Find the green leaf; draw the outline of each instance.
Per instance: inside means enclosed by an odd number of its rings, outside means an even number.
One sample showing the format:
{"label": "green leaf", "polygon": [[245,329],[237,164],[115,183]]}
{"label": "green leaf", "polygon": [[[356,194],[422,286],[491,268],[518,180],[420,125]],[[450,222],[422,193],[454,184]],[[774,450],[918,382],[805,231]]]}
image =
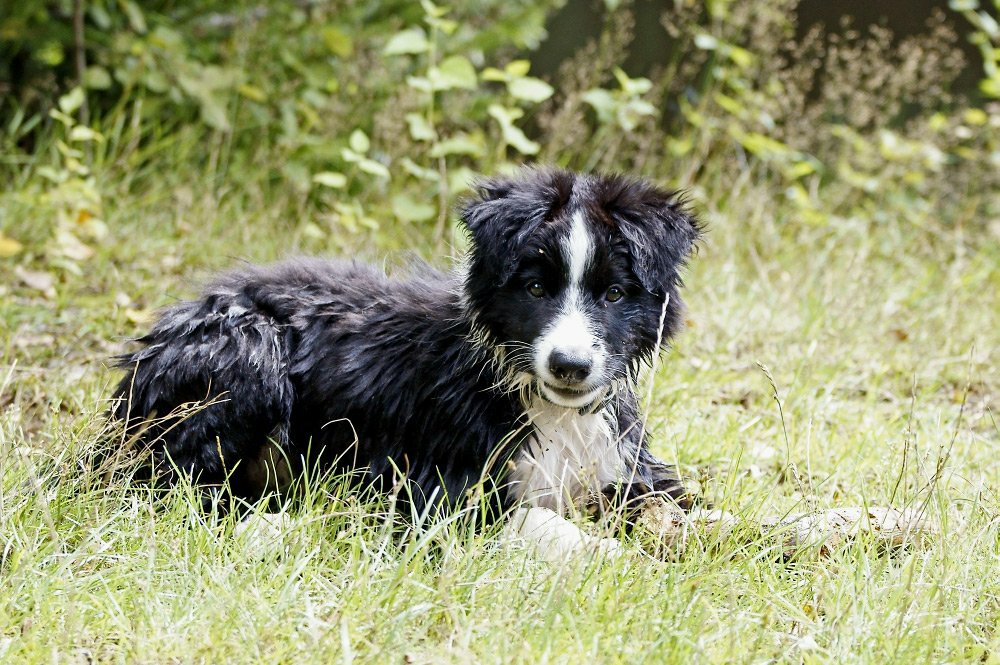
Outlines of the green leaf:
{"label": "green leaf", "polygon": [[713,96],[713,98],[720,107],[732,115],[739,117],[742,117],[745,110],[743,105],[739,101],[720,92],[716,92]]}
{"label": "green leaf", "polygon": [[704,33],[702,33],[695,36],[694,41],[696,47],[702,50],[715,50],[719,45],[718,40],[714,37]]}
{"label": "green leaf", "polygon": [[539,103],[551,97],[554,92],[552,86],[540,79],[532,77],[525,77],[512,80],[508,83],[508,89],[512,96],[518,99],[535,103]]}
{"label": "green leaf", "polygon": [[630,132],[635,129],[644,117],[653,116],[656,112],[655,107],[650,103],[644,100],[635,99],[628,102],[619,107],[616,116],[618,123],[625,131]]}
{"label": "green leaf", "polygon": [[406,172],[415,177],[424,180],[432,182],[436,182],[440,181],[440,174],[436,171],[432,169],[423,167],[419,165],[410,158],[406,157],[400,161],[400,164]]}
{"label": "green leaf", "polygon": [[112,81],[110,74],[104,67],[98,66],[88,66],[84,72],[83,83],[86,88],[93,89],[104,90],[110,88]]}
{"label": "green leaf", "polygon": [[430,49],[431,45],[427,39],[425,31],[419,27],[414,27],[409,29],[401,31],[392,37],[383,49],[383,54],[388,55],[417,54],[426,52]]}
{"label": "green leaf", "polygon": [[620,68],[616,67],[613,72],[623,91],[630,96],[636,96],[644,94],[652,88],[652,82],[648,79],[641,77],[631,78]]}
{"label": "green leaf", "polygon": [[324,43],[329,51],[340,58],[347,58],[351,56],[353,52],[353,41],[349,35],[336,26],[328,26],[322,29],[321,34]]}
{"label": "green leaf", "polygon": [[441,157],[454,154],[461,154],[479,157],[484,154],[484,147],[482,137],[478,135],[472,135],[461,133],[445,139],[436,144],[430,151],[430,156],[435,157]]}
{"label": "green leaf", "polygon": [[367,158],[362,158],[358,163],[358,167],[363,171],[367,173],[388,179],[390,178],[390,171],[382,164],[374,160]]}
{"label": "green leaf", "polygon": [[475,89],[477,85],[477,77],[474,67],[468,59],[460,55],[455,55],[444,59],[438,66],[430,69],[428,77],[434,90],[442,90],[456,88]]}
{"label": "green leaf", "polygon": [[249,84],[240,84],[237,88],[237,92],[244,97],[253,101],[260,103],[267,101],[267,96],[264,90],[256,86]]}
{"label": "green leaf", "polygon": [[519,78],[527,75],[530,69],[530,61],[523,59],[512,61],[505,66],[505,71],[510,77]]}
{"label": "green leaf", "polygon": [[83,89],[77,86],[64,95],[58,98],[58,103],[59,109],[64,113],[68,115],[73,113],[81,107],[85,99],[85,95]]}
{"label": "green leaf", "polygon": [[480,74],[481,79],[485,81],[507,81],[510,77],[508,73],[493,67],[487,67]]}
{"label": "green leaf", "polygon": [[77,125],[72,128],[69,134],[70,141],[86,142],[91,141],[100,143],[104,141],[104,136],[100,133],[85,125]]}
{"label": "green leaf", "polygon": [[407,113],[405,118],[409,126],[409,131],[412,138],[416,141],[433,141],[436,135],[433,128],[427,120],[421,115],[417,113]]}
{"label": "green leaf", "polygon": [[786,170],[787,177],[793,180],[815,173],[816,169],[815,165],[807,161],[798,161],[788,168]]}
{"label": "green leaf", "polygon": [[57,40],[52,40],[44,43],[32,53],[32,57],[42,63],[51,67],[57,66],[63,62],[65,58],[65,53],[61,44]]}
{"label": "green leaf", "polygon": [[362,155],[367,153],[370,148],[370,141],[365,132],[360,129],[355,129],[351,134],[349,138],[349,145],[354,152]]}
{"label": "green leaf", "polygon": [[421,5],[426,15],[431,18],[439,18],[447,14],[450,10],[445,7],[441,7],[435,4],[430,0],[421,0]]}
{"label": "green leaf", "polygon": [[403,193],[399,193],[392,197],[391,204],[394,215],[401,221],[405,223],[420,222],[431,219],[437,212],[436,207],[424,201],[418,201],[407,194]]}
{"label": "green leaf", "polygon": [[753,56],[751,52],[743,48],[736,46],[731,46],[728,50],[727,56],[740,68],[748,68],[753,62]]}
{"label": "green leaf", "polygon": [[208,126],[221,131],[229,131],[231,128],[224,105],[214,96],[210,94],[205,94],[198,97],[201,118]]}
{"label": "green leaf", "polygon": [[130,25],[133,30],[141,34],[145,34],[148,29],[143,13],[137,4],[131,0],[119,0],[120,5],[126,13]]}
{"label": "green leaf", "polygon": [[610,91],[598,88],[586,91],[582,96],[583,101],[588,104],[595,110],[599,122],[603,124],[610,123],[614,118],[618,106],[618,102]]}
{"label": "green leaf", "polygon": [[313,183],[327,187],[338,189],[344,188],[347,183],[347,179],[345,175],[339,172],[323,171],[313,175],[311,179]]}
{"label": "green leaf", "polygon": [[496,104],[491,104],[488,109],[489,115],[497,120],[505,143],[513,147],[523,155],[534,155],[541,149],[539,144],[527,138],[521,129],[515,126],[513,122],[523,116],[523,110],[515,108],[506,108]]}
{"label": "green leaf", "polygon": [[424,77],[408,76],[406,80],[407,84],[411,87],[422,92],[433,92],[433,87],[431,81]]}

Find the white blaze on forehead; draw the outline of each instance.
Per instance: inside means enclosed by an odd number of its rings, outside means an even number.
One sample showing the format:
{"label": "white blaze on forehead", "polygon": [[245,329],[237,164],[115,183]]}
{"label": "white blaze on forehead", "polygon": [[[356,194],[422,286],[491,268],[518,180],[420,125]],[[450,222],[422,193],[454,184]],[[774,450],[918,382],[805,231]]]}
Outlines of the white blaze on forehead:
{"label": "white blaze on forehead", "polygon": [[570,233],[563,242],[563,247],[565,255],[565,261],[569,278],[570,289],[576,290],[581,287],[587,265],[591,262],[593,250],[592,240],[586,226],[582,211],[578,210],[572,215]]}
{"label": "white blaze on forehead", "polygon": [[[592,364],[591,375],[598,378],[603,374],[605,363],[604,350],[594,324],[587,312],[583,297],[586,269],[593,262],[594,243],[589,231],[582,211],[577,211],[571,216],[569,233],[562,240],[563,260],[568,282],[564,298],[557,314],[535,343],[534,366],[536,375],[545,383],[556,384],[560,382],[549,372],[549,358],[554,351],[584,359],[589,359]],[[573,399],[566,397],[555,400],[564,406],[581,407],[591,403],[596,397],[601,387],[594,387],[592,392]]]}

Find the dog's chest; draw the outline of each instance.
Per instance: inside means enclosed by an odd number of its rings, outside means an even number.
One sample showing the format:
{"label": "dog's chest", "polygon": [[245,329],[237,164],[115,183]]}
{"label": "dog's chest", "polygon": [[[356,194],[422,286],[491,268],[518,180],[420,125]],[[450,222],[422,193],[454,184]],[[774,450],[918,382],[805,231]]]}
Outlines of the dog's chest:
{"label": "dog's chest", "polygon": [[550,509],[565,514],[573,508],[581,508],[595,493],[621,478],[625,467],[615,430],[610,421],[610,414],[606,409],[594,414],[580,415],[576,410],[561,408],[539,400],[527,410],[533,434],[515,458],[511,477],[513,494],[522,502]]}

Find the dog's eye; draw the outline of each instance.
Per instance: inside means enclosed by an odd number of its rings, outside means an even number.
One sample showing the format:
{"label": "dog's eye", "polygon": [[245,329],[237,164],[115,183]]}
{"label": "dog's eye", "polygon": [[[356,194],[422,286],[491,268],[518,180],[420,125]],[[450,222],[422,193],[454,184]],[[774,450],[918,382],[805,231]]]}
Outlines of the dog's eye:
{"label": "dog's eye", "polygon": [[526,288],[530,295],[536,298],[540,298],[545,295],[545,291],[544,287],[540,281],[535,280],[528,283]]}
{"label": "dog's eye", "polygon": [[612,302],[616,302],[622,299],[625,295],[624,291],[621,287],[617,286],[611,286],[607,291],[605,297],[607,301]]}

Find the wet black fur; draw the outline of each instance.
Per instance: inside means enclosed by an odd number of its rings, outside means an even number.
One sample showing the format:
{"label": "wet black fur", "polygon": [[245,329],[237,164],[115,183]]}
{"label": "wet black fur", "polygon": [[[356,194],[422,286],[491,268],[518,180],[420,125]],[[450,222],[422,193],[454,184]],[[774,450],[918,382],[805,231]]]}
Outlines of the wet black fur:
{"label": "wet black fur", "polygon": [[[570,210],[582,209],[602,229],[593,280],[593,311],[617,360],[612,366],[618,389],[602,408],[614,409],[622,444],[638,458],[634,479],[604,492],[631,501],[656,490],[683,501],[683,491],[672,469],[649,454],[635,395],[635,374],[678,329],[682,310],[679,273],[698,235],[698,227],[674,194],[640,180],[619,176],[587,176],[556,170],[524,170],[513,176],[482,181],[461,214],[473,242],[465,277],[423,268],[400,280],[360,263],[302,259],[229,273],[207,288],[199,299],[168,307],[135,351],[119,358],[118,366],[128,371],[116,390],[112,415],[130,436],[152,449],[153,470],[160,483],[170,483],[179,469],[207,487],[228,481],[231,494],[252,501],[270,489],[258,459],[271,441],[278,446],[296,474],[305,466],[360,472],[366,482],[385,492],[404,471],[415,510],[442,505],[461,505],[479,482],[494,500],[491,515],[510,507],[503,477],[509,461],[527,435],[521,394],[508,388],[512,371],[524,371],[515,352],[499,363],[496,350],[530,342],[552,313],[523,289],[526,281],[541,277],[554,291],[565,277],[556,268]],[[599,299],[608,282],[624,284],[627,296],[613,307]],[[184,414],[183,405],[200,405]]]}

